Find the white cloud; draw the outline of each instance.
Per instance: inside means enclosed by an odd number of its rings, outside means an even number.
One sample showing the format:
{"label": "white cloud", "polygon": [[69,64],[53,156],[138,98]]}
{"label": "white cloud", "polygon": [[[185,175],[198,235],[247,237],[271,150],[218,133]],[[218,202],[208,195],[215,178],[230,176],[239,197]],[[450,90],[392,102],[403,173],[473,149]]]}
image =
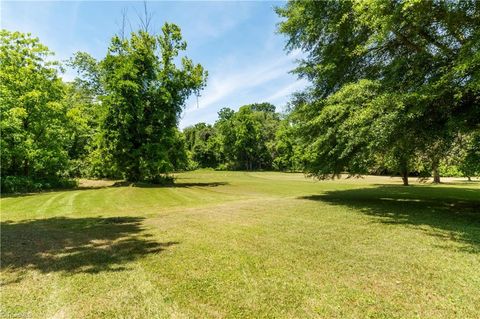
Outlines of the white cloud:
{"label": "white cloud", "polygon": [[308,82],[303,79],[287,84],[287,85],[281,88],[273,94],[266,98],[265,97],[265,101],[272,103],[290,96],[291,95],[295,92],[307,86]]}
{"label": "white cloud", "polygon": [[[272,61],[261,61],[245,70],[237,69],[230,72],[220,69],[222,73],[213,74],[205,90],[199,100],[199,104],[193,102],[186,110],[187,113],[210,107],[223,100],[223,99],[247,89],[262,85],[274,80],[284,77],[292,68],[293,59],[301,53],[297,51],[288,56],[282,56]],[[281,89],[282,92],[277,92],[266,100],[273,100],[291,93],[293,89],[302,87],[297,81]]]}

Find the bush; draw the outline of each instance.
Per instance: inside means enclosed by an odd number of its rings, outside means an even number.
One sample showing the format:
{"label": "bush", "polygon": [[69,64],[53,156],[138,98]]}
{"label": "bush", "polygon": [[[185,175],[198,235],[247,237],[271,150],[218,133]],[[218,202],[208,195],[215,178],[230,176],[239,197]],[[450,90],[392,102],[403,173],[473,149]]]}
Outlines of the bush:
{"label": "bush", "polygon": [[439,170],[440,170],[440,174],[441,176],[454,177],[463,177],[464,175],[461,171],[458,165],[451,165],[441,164]]}
{"label": "bush", "polygon": [[72,188],[76,187],[78,185],[77,181],[69,179],[55,178],[50,178],[34,179],[29,177],[17,176],[4,176],[0,178],[0,193],[18,193],[37,192],[43,190],[53,189]]}

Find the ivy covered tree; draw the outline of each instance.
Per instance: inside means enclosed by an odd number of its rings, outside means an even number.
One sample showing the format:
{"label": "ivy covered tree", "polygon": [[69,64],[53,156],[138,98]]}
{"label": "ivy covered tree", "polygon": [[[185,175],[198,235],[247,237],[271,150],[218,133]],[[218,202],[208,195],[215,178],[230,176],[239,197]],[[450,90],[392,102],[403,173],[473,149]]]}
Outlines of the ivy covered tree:
{"label": "ivy covered tree", "polygon": [[191,159],[195,162],[194,166],[205,167],[211,167],[215,168],[219,164],[220,154],[220,146],[215,128],[212,125],[204,123],[198,123],[193,126],[188,127],[183,130],[185,137],[187,150],[191,155]]}
{"label": "ivy covered tree", "polygon": [[203,88],[207,75],[202,66],[185,57],[180,58],[180,66],[176,63],[180,53],[186,49],[187,45],[182,39],[180,27],[168,23],[163,26],[161,35],[153,35],[143,30],[131,34],[130,38],[113,37],[106,56],[103,60],[97,62],[85,53],[78,53],[74,61],[79,70],[85,73],[83,82],[98,94],[98,98],[105,109],[100,128],[101,132],[101,148],[110,154],[116,168],[129,182],[144,181],[159,182],[166,174],[174,169],[178,152],[170,152],[180,142],[177,130],[178,120],[187,98],[193,93],[197,92]]}

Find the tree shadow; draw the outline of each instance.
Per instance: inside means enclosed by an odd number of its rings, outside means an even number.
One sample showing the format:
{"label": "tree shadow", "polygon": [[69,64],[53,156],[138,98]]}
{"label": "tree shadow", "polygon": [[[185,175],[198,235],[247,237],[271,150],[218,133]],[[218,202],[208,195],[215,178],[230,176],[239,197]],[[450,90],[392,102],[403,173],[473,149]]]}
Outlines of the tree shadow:
{"label": "tree shadow", "polygon": [[126,269],[125,264],[146,255],[159,253],[168,247],[179,243],[177,242],[168,242],[160,243],[150,239],[148,234],[144,232],[141,223],[143,218],[133,217],[97,218],[74,218],[57,217],[53,218],[29,220],[17,222],[7,221],[1,223],[1,266],[3,270],[12,271],[28,269],[34,269],[43,273],[62,272],[70,274],[81,273],[98,273],[104,271],[120,271]]}
{"label": "tree shadow", "polygon": [[305,196],[300,198],[349,207],[376,218],[382,223],[391,224],[408,225],[424,231],[430,235],[453,240],[462,244],[462,250],[480,254],[480,188],[470,188],[423,186],[409,187],[389,185],[367,188],[331,191],[319,195]]}
{"label": "tree shadow", "polygon": [[180,188],[203,187],[216,187],[230,184],[227,182],[176,182],[170,185],[153,184],[145,183],[134,183],[121,181],[119,182],[115,182],[110,185],[104,186],[79,186],[74,188],[62,189],[54,189],[37,192],[27,193],[2,193],[0,198],[7,198],[24,197],[41,194],[45,194],[61,192],[76,191],[80,191],[100,189],[110,188],[125,187],[152,188]]}
{"label": "tree shadow", "polygon": [[162,185],[143,183],[139,183],[132,185],[133,187],[150,188],[181,188],[202,187],[215,187],[227,185],[230,184],[227,182],[176,182],[170,185]]}

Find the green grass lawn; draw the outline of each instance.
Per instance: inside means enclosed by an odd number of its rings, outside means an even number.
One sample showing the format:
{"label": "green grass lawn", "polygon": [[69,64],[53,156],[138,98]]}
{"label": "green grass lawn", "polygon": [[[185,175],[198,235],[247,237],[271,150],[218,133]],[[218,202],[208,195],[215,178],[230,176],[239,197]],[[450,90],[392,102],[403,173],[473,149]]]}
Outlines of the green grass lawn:
{"label": "green grass lawn", "polygon": [[2,295],[0,317],[45,318],[280,318],[480,318],[480,183],[451,183],[435,186],[427,184],[402,187],[399,179],[369,177],[364,179],[315,182],[297,174],[196,171],[177,175],[176,187],[97,187],[20,196],[4,197],[1,201],[2,224],[1,229]]}

